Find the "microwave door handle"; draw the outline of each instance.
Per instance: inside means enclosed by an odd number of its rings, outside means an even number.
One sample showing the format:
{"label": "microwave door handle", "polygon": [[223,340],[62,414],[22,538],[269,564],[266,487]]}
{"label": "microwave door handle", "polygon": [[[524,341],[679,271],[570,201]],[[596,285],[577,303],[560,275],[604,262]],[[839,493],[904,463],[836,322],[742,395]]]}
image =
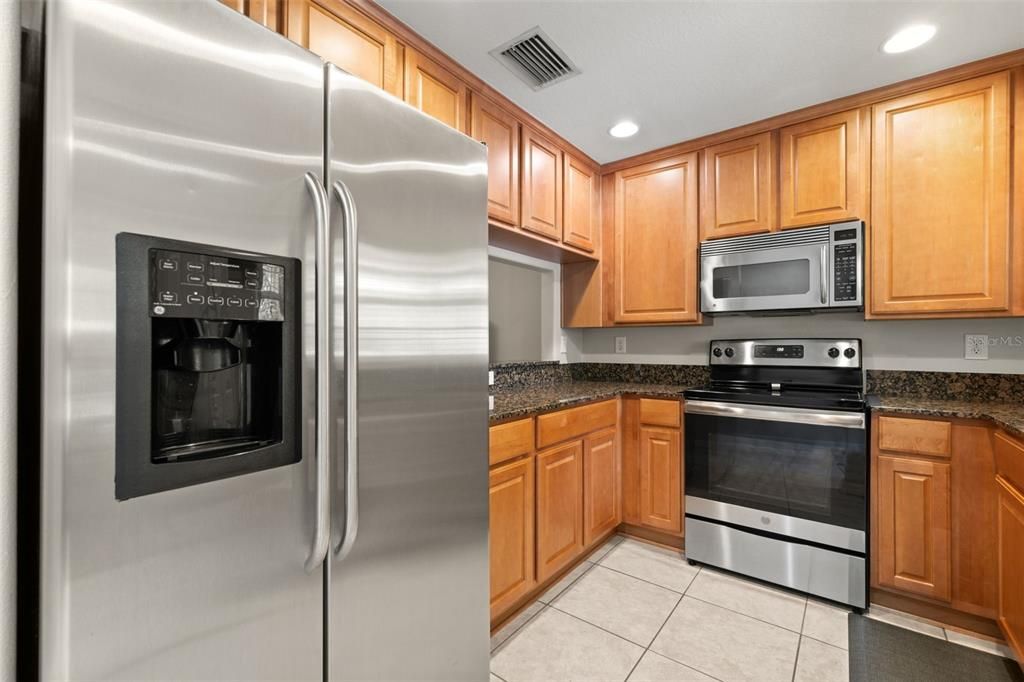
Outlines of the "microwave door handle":
{"label": "microwave door handle", "polygon": [[331,427],[330,417],[331,379],[330,373],[331,349],[331,297],[329,268],[330,244],[330,226],[328,214],[328,200],[323,185],[315,174],[308,172],[305,176],[305,184],[313,200],[315,212],[316,290],[316,329],[315,336],[316,358],[316,430],[314,454],[316,460],[315,523],[314,539],[311,551],[305,562],[305,567],[308,572],[315,570],[326,558],[329,548],[330,535]]}
{"label": "microwave door handle", "polygon": [[358,345],[358,230],[356,206],[350,191],[342,181],[335,181],[332,186],[333,193],[340,206],[343,224],[344,319],[345,383],[346,390],[345,403],[345,517],[342,536],[336,550],[337,561],[343,560],[351,550],[357,537],[359,516],[358,425],[358,378],[357,373]]}
{"label": "microwave door handle", "polygon": [[820,301],[822,305],[828,305],[828,288],[827,284],[828,276],[827,272],[828,268],[828,248],[826,244],[821,247],[820,272]]}

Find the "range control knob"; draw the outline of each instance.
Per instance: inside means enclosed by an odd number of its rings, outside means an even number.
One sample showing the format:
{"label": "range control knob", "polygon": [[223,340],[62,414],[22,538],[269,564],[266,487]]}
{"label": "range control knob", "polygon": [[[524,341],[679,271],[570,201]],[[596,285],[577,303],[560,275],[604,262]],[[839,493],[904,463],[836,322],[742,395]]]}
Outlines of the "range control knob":
{"label": "range control knob", "polygon": [[827,352],[830,358],[835,358],[839,357],[840,353],[840,351],[835,347],[830,347]]}
{"label": "range control knob", "polygon": [[712,350],[714,357],[721,357],[722,355],[722,349],[718,347],[717,347]]}
{"label": "range control knob", "polygon": [[730,358],[734,357],[734,350],[730,347],[729,347],[725,349],[725,355]]}
{"label": "range control knob", "polygon": [[855,357],[856,353],[855,349],[851,347],[844,350],[844,356],[847,358],[851,358]]}

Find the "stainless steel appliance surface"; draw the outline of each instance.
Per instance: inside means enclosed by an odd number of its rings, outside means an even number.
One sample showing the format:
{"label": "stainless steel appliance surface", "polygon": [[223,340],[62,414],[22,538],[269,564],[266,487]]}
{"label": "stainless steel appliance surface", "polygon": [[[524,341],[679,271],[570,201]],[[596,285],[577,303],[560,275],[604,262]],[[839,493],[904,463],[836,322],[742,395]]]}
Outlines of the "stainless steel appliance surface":
{"label": "stainless steel appliance surface", "polygon": [[704,241],[700,246],[700,281],[701,311],[706,314],[737,313],[759,313],[786,311],[818,311],[859,309],[863,307],[863,222],[856,220],[828,225],[788,230],[781,232]]}
{"label": "stainless steel appliance surface", "polygon": [[34,331],[42,365],[38,434],[38,575],[21,577],[20,598],[38,600],[37,620],[21,622],[22,670],[47,680],[256,680],[485,679],[488,673],[486,156],[483,146],[326,64],[321,59],[215,1],[66,0],[46,2],[43,140],[44,201],[39,211],[42,326]]}
{"label": "stainless steel appliance surface", "polygon": [[710,385],[685,391],[685,517],[688,558],[862,608],[867,604],[867,426],[861,364],[861,344],[859,339],[760,339],[712,341],[709,348]]}

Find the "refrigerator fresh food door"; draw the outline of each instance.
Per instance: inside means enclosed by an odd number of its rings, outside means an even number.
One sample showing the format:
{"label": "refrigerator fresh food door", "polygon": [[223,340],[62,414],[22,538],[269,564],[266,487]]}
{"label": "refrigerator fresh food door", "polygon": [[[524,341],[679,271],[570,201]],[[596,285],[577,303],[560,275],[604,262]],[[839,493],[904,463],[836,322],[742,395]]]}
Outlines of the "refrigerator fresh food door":
{"label": "refrigerator fresh food door", "polygon": [[[165,680],[258,679],[321,680],[323,673],[323,569],[304,567],[313,545],[315,505],[315,226],[319,215],[305,175],[323,173],[323,81],[321,60],[213,0],[191,2],[67,1],[47,4],[43,291],[40,633],[39,667],[42,679]],[[115,238],[120,232],[169,239],[166,271],[208,278],[200,295],[239,309],[232,267],[263,268],[263,293],[284,267],[285,296],[265,317],[301,320],[291,345],[298,380],[277,409],[254,403],[259,414],[291,413],[297,436],[282,460],[251,474],[223,464],[203,482],[178,476],[173,487],[160,482],[161,471],[196,470],[204,461],[150,457],[147,441],[123,455],[142,458],[154,477],[149,488],[115,496],[115,451],[126,428],[146,427],[150,420],[117,420],[117,413],[150,396],[123,395],[115,354],[119,306],[131,301],[116,289]],[[216,412],[234,399],[228,380],[221,392],[199,353],[194,359],[195,382],[211,399],[191,414],[168,417],[172,427],[202,422],[214,435],[221,424],[253,424],[243,415]],[[220,362],[236,385],[253,386],[234,358],[265,368],[271,365],[237,335],[234,342],[219,341]],[[150,376],[149,348],[127,346],[125,370]],[[194,249],[179,247],[183,242],[217,249],[194,263],[196,273],[175,270]],[[134,297],[149,305],[135,331],[146,338],[159,313],[143,291]],[[224,253],[264,254],[285,265],[258,265],[259,257],[226,262]],[[145,289],[148,250],[121,270],[141,268],[140,286]],[[224,289],[216,295],[208,281],[216,268]],[[251,339],[273,336],[253,320]],[[194,395],[161,395],[167,400],[195,401]],[[199,338],[192,347],[202,351],[211,341]],[[179,357],[179,380],[190,369]]]}
{"label": "refrigerator fresh food door", "polygon": [[328,678],[332,680],[485,680],[488,675],[488,638],[487,289],[486,163],[485,147],[355,78],[328,65],[328,185],[334,241],[335,353],[339,389],[335,403],[337,441],[334,471],[332,542],[328,572]]}

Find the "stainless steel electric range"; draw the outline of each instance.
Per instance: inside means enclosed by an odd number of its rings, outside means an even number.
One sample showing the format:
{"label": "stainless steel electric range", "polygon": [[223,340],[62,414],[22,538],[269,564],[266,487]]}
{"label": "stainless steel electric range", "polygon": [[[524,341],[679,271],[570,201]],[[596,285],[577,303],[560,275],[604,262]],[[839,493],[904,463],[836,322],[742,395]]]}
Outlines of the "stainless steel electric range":
{"label": "stainless steel electric range", "polygon": [[860,608],[867,606],[867,424],[859,339],[758,339],[712,341],[709,348],[710,385],[685,392],[685,536],[688,560],[712,565]]}

